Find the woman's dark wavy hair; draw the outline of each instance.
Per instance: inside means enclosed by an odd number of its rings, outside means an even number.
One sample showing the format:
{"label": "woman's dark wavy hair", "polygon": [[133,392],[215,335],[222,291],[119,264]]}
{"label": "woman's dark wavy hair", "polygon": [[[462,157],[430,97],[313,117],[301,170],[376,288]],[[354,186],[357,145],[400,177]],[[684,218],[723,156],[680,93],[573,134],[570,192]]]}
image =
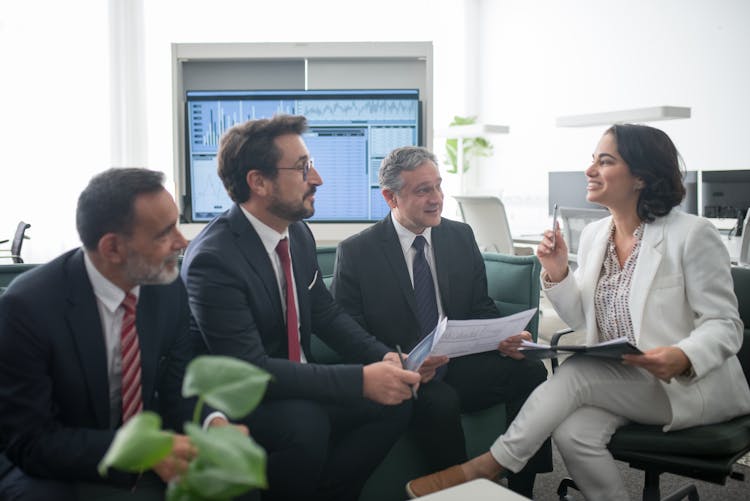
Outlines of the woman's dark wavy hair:
{"label": "woman's dark wavy hair", "polygon": [[682,159],[673,142],[663,131],[649,126],[630,124],[618,124],[610,127],[604,134],[612,134],[616,140],[618,152],[629,168],[631,174],[643,180],[644,186],[640,193],[637,205],[638,216],[645,222],[652,222],[655,218],[667,215],[673,208],[681,203],[686,193],[683,183]]}

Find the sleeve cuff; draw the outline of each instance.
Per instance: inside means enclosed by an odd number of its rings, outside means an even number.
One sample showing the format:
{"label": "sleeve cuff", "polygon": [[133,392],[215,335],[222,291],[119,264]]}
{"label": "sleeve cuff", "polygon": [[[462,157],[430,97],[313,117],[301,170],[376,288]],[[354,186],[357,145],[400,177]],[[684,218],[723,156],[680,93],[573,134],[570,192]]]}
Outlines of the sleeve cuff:
{"label": "sleeve cuff", "polygon": [[225,419],[228,421],[227,417],[224,413],[217,411],[215,411],[211,413],[203,420],[202,426],[203,430],[207,430],[208,429],[211,422],[214,418],[220,417]]}
{"label": "sleeve cuff", "polygon": [[555,282],[551,280],[546,270],[543,270],[541,276],[543,289],[546,290],[550,289],[556,286],[567,278],[569,274],[569,268],[567,268],[565,274],[563,278],[560,282]]}

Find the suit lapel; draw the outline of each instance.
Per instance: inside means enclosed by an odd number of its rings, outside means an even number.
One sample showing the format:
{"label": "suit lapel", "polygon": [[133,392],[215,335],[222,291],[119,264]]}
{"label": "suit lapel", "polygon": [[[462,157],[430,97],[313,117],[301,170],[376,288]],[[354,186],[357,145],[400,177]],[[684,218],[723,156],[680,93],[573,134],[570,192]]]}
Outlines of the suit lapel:
{"label": "suit lapel", "polygon": [[109,387],[106,351],[100,318],[96,301],[83,260],[83,251],[79,250],[71,258],[66,267],[67,283],[69,284],[68,299],[67,324],[75,345],[85,378],[85,384],[97,423],[102,427],[109,428]]}
{"label": "suit lapel", "polygon": [[431,238],[434,256],[435,268],[443,312],[447,315],[446,305],[450,305],[450,282],[447,271],[450,269],[450,265],[440,266],[443,261],[449,262],[449,242],[445,241],[442,224],[432,228],[431,233]]}
{"label": "suit lapel", "polygon": [[303,235],[296,231],[297,225],[293,224],[289,226],[290,238],[290,255],[297,294],[297,300],[299,309],[298,313],[299,317],[301,338],[306,337],[310,329],[309,320],[311,316],[308,289],[309,284],[306,279],[309,275],[306,271],[312,269],[317,269],[317,262],[311,262],[303,247]]}
{"label": "suit lapel", "polygon": [[142,286],[136,310],[136,326],[141,356],[141,375],[142,395],[144,406],[149,406],[150,399],[154,392],[159,353],[159,342],[160,336],[158,320],[160,316],[158,303],[155,299],[156,293],[152,286]]}
{"label": "suit lapel", "polygon": [[282,318],[281,299],[276,278],[274,274],[272,263],[260,238],[238,205],[234,205],[230,210],[229,216],[230,226],[236,238],[237,244],[242,254],[250,266],[261,280],[268,296],[277,300],[271,302],[277,310],[273,312]]}
{"label": "suit lapel", "polygon": [[663,240],[665,226],[664,221],[666,217],[660,217],[653,222],[645,225],[641,245],[630,288],[630,312],[635,337],[637,342],[640,335],[646,299],[660,264],[662,257],[661,244]]}
{"label": "suit lapel", "polygon": [[404,295],[405,299],[415,318],[418,318],[416,302],[414,291],[399,239],[391,220],[390,213],[385,219],[378,223],[379,227],[381,250],[396,279],[396,282]]}
{"label": "suit lapel", "polygon": [[598,342],[598,329],[595,315],[594,313],[595,289],[598,282],[607,246],[607,241],[609,236],[610,224],[602,224],[593,238],[590,253],[586,256],[582,271],[583,275],[581,282],[581,296],[586,302],[583,306],[585,312],[591,312],[586,315],[587,321],[587,331],[591,337],[587,338],[587,342]]}

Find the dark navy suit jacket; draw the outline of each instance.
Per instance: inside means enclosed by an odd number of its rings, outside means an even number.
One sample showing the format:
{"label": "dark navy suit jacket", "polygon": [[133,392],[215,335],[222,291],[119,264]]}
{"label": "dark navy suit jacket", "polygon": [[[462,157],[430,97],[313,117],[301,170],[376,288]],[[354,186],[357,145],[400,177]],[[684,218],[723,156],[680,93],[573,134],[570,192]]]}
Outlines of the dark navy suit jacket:
{"label": "dark navy suit jacket", "polygon": [[[69,481],[82,480],[101,480],[95,469],[116,433],[110,426],[108,373],[104,337],[95,297],[84,265],[83,250],[76,249],[20,275],[0,298],[0,444],[10,461],[30,475]],[[182,281],[177,280],[170,285],[141,286],[136,315],[142,367],[142,393],[144,408],[161,414],[166,428],[179,429],[190,416],[191,403],[181,398],[180,393],[185,366],[194,355],[194,344],[189,333],[189,314],[186,294]],[[110,479],[125,481],[130,477],[111,472]]]}
{"label": "dark navy suit jacket", "polygon": [[[332,290],[337,302],[371,333],[390,347],[398,344],[409,352],[421,337],[416,310],[416,299],[401,245],[390,215],[369,228],[341,242],[338,247]],[[487,293],[487,281],[484,263],[470,227],[465,224],[443,218],[439,225],[431,229],[431,238],[443,312],[448,319],[457,320],[500,317],[499,311]]]}
{"label": "dark navy suit jacket", "polygon": [[289,225],[290,250],[299,306],[301,344],[309,362],[313,362],[310,341],[313,332],[342,357],[346,364],[330,365],[311,363],[302,364],[288,361],[287,334],[279,289],[271,262],[259,236],[239,206],[235,205],[204,228],[187,248],[181,272],[187,287],[195,332],[202,336],[210,353],[237,357],[269,371],[273,376],[265,398],[270,399],[300,398],[328,402],[362,398],[362,364],[378,361],[389,351],[387,347],[366,332],[334,302],[322,279],[317,260],[315,242],[309,227],[303,221]]}

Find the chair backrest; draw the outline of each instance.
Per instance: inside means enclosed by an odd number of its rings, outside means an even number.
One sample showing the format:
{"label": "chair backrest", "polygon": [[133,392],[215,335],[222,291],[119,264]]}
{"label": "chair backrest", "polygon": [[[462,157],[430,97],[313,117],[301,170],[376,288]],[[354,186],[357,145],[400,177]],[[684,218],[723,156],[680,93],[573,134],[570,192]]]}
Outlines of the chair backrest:
{"label": "chair backrest", "polygon": [[29,239],[25,236],[25,232],[31,225],[22,221],[18,225],[11,246],[11,256],[14,263],[23,263],[21,256],[20,258],[21,250],[24,238]]}
{"label": "chair backrest", "polygon": [[454,196],[458,204],[464,221],[472,227],[478,246],[482,252],[492,252],[506,254],[514,254],[512,237],[504,205],[500,198],[495,196],[462,196]]}
{"label": "chair backrest", "polygon": [[750,210],[748,210],[744,221],[738,259],[738,263],[744,266],[750,266]]}
{"label": "chair backrest", "polygon": [[[531,308],[539,308],[540,296],[540,278],[541,266],[536,256],[516,256],[494,253],[483,253],[483,257],[488,284],[488,294],[494,301],[502,316],[507,316]],[[538,312],[532,319],[527,328],[536,341],[538,332],[539,317]]]}
{"label": "chair backrest", "polygon": [[737,355],[743,368],[745,376],[750,384],[750,268],[740,267],[732,267],[731,271],[733,280],[735,294],[738,301],[738,308],[740,317],[744,324],[744,341],[742,346]]}
{"label": "chair backrest", "polygon": [[591,222],[601,219],[609,215],[609,211],[605,209],[590,209],[563,207],[559,207],[559,213],[562,226],[563,235],[568,248],[569,254],[575,256],[578,251],[578,247],[581,233],[584,227]]}
{"label": "chair backrest", "polygon": [[318,265],[322,275],[322,277],[326,286],[330,287],[334,272],[336,252],[336,246],[318,246],[316,250]]}

